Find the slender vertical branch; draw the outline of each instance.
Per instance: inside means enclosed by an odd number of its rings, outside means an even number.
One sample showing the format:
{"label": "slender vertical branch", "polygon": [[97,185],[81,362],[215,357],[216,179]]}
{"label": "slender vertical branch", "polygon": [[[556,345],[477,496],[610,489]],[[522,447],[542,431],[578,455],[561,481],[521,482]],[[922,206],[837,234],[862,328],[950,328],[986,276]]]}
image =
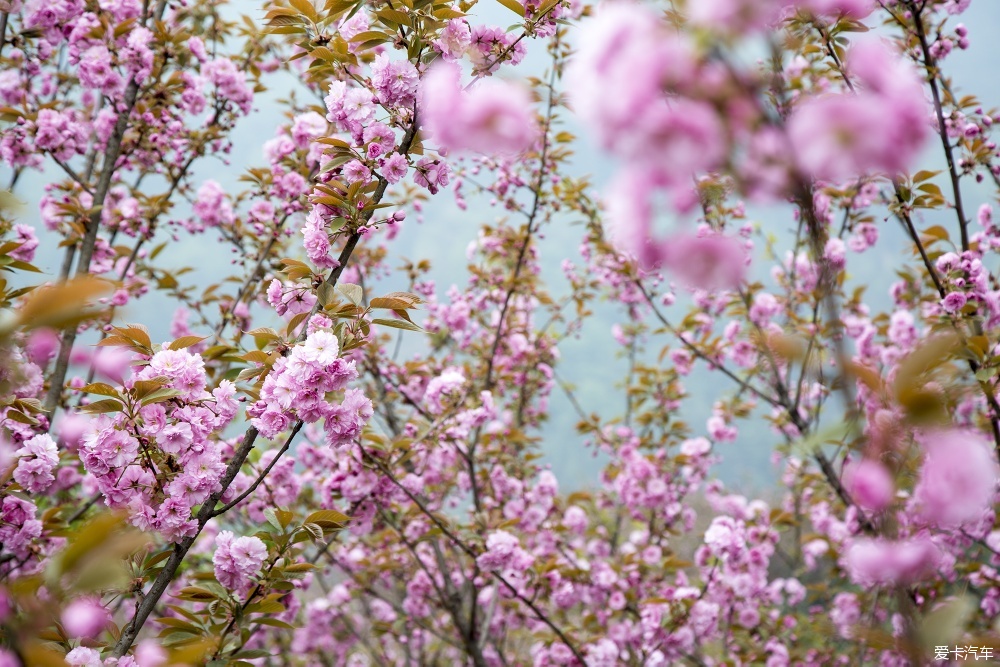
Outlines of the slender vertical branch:
{"label": "slender vertical branch", "polygon": [[[94,193],[92,206],[93,210],[88,221],[84,236],[79,245],[79,255],[76,272],[77,277],[90,274],[90,265],[102,219],[104,204],[115,175],[122,149],[122,143],[129,124],[129,119],[137,101],[140,85],[134,77],[129,80],[119,110],[117,119],[104,151],[102,167]],[[69,365],[69,358],[79,330],[75,327],[70,327],[63,332],[58,355],[53,371],[49,379],[49,387],[44,406],[51,422],[62,396],[63,386]],[[155,12],[156,20],[161,19],[166,9],[167,0],[159,0]],[[145,24],[148,17],[144,11],[142,24]]]}
{"label": "slender vertical branch", "polygon": [[0,13],[0,54],[1,56],[6,42],[6,32],[9,16],[9,12],[5,11]]}
{"label": "slender vertical branch", "polygon": [[960,184],[960,177],[957,170],[951,143],[948,137],[947,128],[945,121],[941,94],[938,83],[938,77],[940,73],[936,60],[930,51],[930,47],[923,22],[922,7],[910,0],[908,4],[912,12],[915,31],[919,41],[930,88],[936,117],[938,132],[946,159],[953,195],[954,205],[960,228],[962,249],[966,252],[970,247],[970,241],[968,231],[968,225],[969,221],[965,215]]}

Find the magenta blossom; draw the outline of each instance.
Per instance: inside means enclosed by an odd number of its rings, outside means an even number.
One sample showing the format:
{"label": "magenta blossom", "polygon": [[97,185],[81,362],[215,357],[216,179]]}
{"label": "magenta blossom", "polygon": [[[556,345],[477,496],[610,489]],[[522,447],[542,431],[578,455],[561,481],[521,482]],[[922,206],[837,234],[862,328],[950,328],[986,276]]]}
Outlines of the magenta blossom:
{"label": "magenta blossom", "polygon": [[847,55],[846,62],[849,72],[858,82],[851,91],[805,99],[788,120],[788,133],[798,162],[803,171],[818,179],[839,181],[870,172],[897,172],[906,170],[918,155],[929,133],[927,122],[928,108],[918,74],[886,46],[874,40],[863,40],[854,45]]}
{"label": "magenta blossom", "polygon": [[804,0],[800,4],[810,11],[818,15],[831,17],[848,16],[855,19],[863,19],[873,12],[877,4],[872,0]]}
{"label": "magenta blossom", "polygon": [[63,627],[69,637],[95,639],[112,618],[109,612],[96,598],[84,597],[73,600],[63,611],[61,617]]}

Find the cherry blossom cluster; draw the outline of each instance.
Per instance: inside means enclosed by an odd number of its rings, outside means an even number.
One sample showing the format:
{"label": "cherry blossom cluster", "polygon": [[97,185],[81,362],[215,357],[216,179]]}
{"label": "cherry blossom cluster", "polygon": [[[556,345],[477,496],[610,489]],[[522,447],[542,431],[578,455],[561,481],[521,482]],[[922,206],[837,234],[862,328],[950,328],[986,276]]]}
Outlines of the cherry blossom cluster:
{"label": "cherry blossom cluster", "polygon": [[229,531],[222,531],[215,538],[216,547],[213,557],[214,570],[217,580],[225,587],[239,594],[245,594],[251,586],[255,577],[259,575],[261,567],[267,556],[266,546],[259,538],[251,536],[236,537]]}
{"label": "cherry blossom cluster", "polygon": [[[339,355],[339,343],[335,335],[320,329],[309,335],[302,345],[295,346],[288,355],[277,360],[263,384],[260,399],[247,409],[253,424],[265,437],[272,438],[289,428],[296,419],[310,424],[324,419],[327,443],[338,446],[350,443],[357,438],[373,413],[372,403],[360,389],[345,387],[358,376],[356,363]],[[328,400],[327,394],[343,390],[343,399],[338,404]]]}
{"label": "cherry blossom cluster", "polygon": [[220,488],[219,481],[224,467],[222,444],[210,436],[220,433],[233,419],[239,407],[234,384],[225,380],[209,392],[202,358],[185,350],[166,349],[155,353],[129,380],[122,389],[135,391],[137,383],[154,381],[177,394],[167,401],[146,403],[130,414],[125,412],[97,417],[89,426],[78,444],[80,458],[92,484],[101,492],[108,507],[128,510],[131,523],[141,529],[157,531],[172,542],[194,535],[195,525],[191,510]]}

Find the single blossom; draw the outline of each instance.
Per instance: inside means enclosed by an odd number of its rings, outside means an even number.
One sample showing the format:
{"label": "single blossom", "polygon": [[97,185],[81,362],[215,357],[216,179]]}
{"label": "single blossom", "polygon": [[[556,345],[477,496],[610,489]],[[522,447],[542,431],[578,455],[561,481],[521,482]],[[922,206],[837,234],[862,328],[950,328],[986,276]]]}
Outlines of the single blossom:
{"label": "single blossom", "polygon": [[817,15],[835,18],[846,16],[858,20],[865,18],[875,10],[877,3],[873,0],[799,0],[799,6]]}
{"label": "single blossom", "polygon": [[663,242],[661,251],[664,265],[683,282],[694,288],[709,290],[729,289],[737,287],[744,279],[747,262],[747,254],[742,243],[735,238],[715,233],[694,234],[686,233],[678,233]]}
{"label": "single blossom", "polygon": [[825,180],[840,181],[872,172],[894,173],[907,170],[920,152],[930,132],[928,124],[928,107],[919,76],[910,65],[902,60],[885,45],[873,39],[856,42],[846,56],[846,69],[855,81],[854,90],[807,98],[795,109],[788,122],[788,135],[800,168],[812,177]]}
{"label": "single blossom", "polygon": [[65,656],[65,662],[72,667],[103,667],[104,663],[101,658],[100,654],[97,650],[80,646],[69,651]]}
{"label": "single blossom", "polygon": [[61,621],[64,629],[70,637],[94,639],[103,631],[111,619],[110,613],[96,598],[84,597],[73,600],[62,612]]}
{"label": "single blossom", "polygon": [[864,459],[846,466],[844,473],[844,486],[853,501],[863,508],[873,511],[879,511],[885,508],[892,500],[894,493],[894,485],[892,477],[887,469],[881,464],[875,461]]}

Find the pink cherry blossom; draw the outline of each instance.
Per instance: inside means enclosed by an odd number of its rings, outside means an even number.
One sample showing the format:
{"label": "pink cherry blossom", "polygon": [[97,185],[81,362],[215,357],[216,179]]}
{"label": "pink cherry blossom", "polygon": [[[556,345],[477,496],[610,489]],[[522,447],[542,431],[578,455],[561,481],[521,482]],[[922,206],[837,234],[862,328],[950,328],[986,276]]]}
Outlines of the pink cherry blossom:
{"label": "pink cherry blossom", "polygon": [[928,537],[917,537],[910,539],[893,542],[879,539],[861,538],[852,540],[843,557],[846,569],[853,582],[863,586],[886,586],[911,584],[933,574],[938,566],[942,556],[939,548]]}
{"label": "pink cherry blossom", "polygon": [[872,511],[880,511],[890,503],[894,494],[894,487],[893,480],[888,470],[881,464],[875,461],[863,459],[846,467],[844,473],[844,485],[852,500],[862,507]]}
{"label": "pink cherry blossom", "polygon": [[921,442],[926,452],[918,483],[914,491],[914,501],[921,517],[930,524],[946,528],[955,527],[978,520],[993,504],[1000,475],[1000,469],[990,447],[977,435],[957,430],[928,432],[921,436]]}
{"label": "pink cherry blossom", "polygon": [[267,548],[259,538],[251,536],[234,537],[231,531],[221,531],[215,539],[216,548],[213,558],[216,579],[224,586],[240,595],[245,594],[252,584],[254,578],[260,574],[260,569],[268,554]]}
{"label": "pink cherry blossom", "polygon": [[78,598],[64,609],[61,618],[62,625],[70,637],[94,639],[102,632],[111,619],[110,612],[95,598]]}
{"label": "pink cherry blossom", "polygon": [[465,150],[489,154],[509,154],[521,152],[529,148],[537,136],[538,131],[530,99],[526,92],[514,84],[490,80],[476,81],[467,92],[459,87],[459,69],[449,62],[434,65],[424,76],[421,83],[420,110],[422,121],[430,136],[443,148],[450,150]]}

